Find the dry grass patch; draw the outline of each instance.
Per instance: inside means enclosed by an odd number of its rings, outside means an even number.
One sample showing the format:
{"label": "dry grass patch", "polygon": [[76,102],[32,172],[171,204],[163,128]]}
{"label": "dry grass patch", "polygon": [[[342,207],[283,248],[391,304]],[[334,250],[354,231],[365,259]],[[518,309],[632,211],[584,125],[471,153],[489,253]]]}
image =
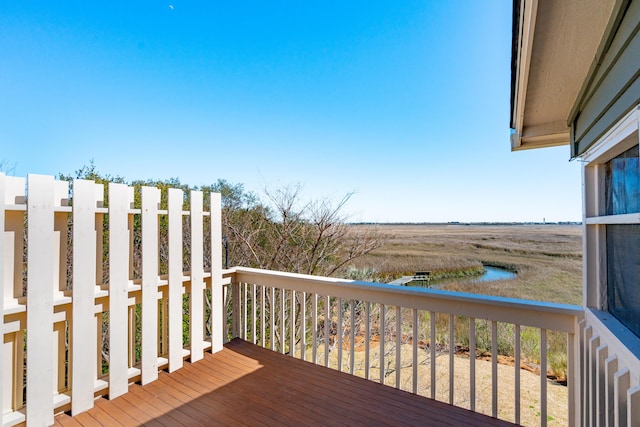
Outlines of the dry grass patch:
{"label": "dry grass patch", "polygon": [[[483,265],[499,266],[517,273],[517,279],[476,283],[445,283],[441,289],[481,294],[582,305],[582,229],[581,225],[492,225],[430,224],[426,225],[380,225],[378,229],[386,243],[371,253],[357,260],[354,269],[374,271],[376,280],[384,282],[420,271],[430,271],[437,276],[462,276],[471,274]],[[523,328],[521,342],[524,359],[520,362],[530,366],[529,370],[519,370],[521,378],[521,422],[525,425],[540,425],[540,393],[539,330]],[[512,353],[513,332],[507,326],[499,330],[499,341],[506,344],[499,348],[502,363],[498,366],[498,417],[514,422],[515,413],[514,392],[515,366],[507,360]],[[548,387],[548,425],[567,425],[567,387],[546,379]],[[476,360],[476,411],[491,414],[491,360]],[[470,396],[469,387],[469,358],[458,355],[454,356],[454,404],[468,408]],[[566,335],[549,331],[549,366],[543,369],[561,377],[566,374]],[[436,357],[437,376],[436,399],[449,402],[449,360],[447,352]],[[421,349],[418,367],[418,393],[430,397],[431,363],[427,352]],[[410,346],[402,345],[401,389],[412,390],[412,367]],[[388,363],[386,385],[395,385],[395,373],[388,366],[395,366],[395,349],[385,357]],[[378,346],[371,346],[372,365],[371,378],[379,378]],[[355,375],[364,376],[364,352],[355,351]],[[465,345],[461,337],[465,335],[464,322],[456,322],[456,346]],[[343,370],[349,370],[349,351],[343,351]],[[331,366],[337,367],[337,350],[331,352]]]}
{"label": "dry grass patch", "polygon": [[578,225],[465,225],[438,224],[434,225],[379,225],[378,229],[386,243],[368,255],[357,260],[354,265],[358,268],[375,267],[380,281],[389,281],[405,274],[420,271],[450,271],[452,276],[465,274],[483,264],[503,267],[518,273],[518,278],[511,280],[486,283],[446,284],[446,289],[468,292],[554,302],[576,304],[582,304],[582,266],[581,245],[582,227]]}
{"label": "dry grass patch", "polygon": [[[525,426],[540,426],[540,375],[526,370],[520,370],[521,396],[520,400],[521,416],[521,424]],[[515,367],[507,364],[498,364],[498,418],[515,423]],[[486,415],[492,415],[492,382],[491,378],[492,366],[490,361],[477,358],[476,363],[476,397],[475,410]],[[547,380],[548,404],[548,415],[547,420],[549,426],[563,426],[568,424],[568,414],[567,410],[568,394],[567,388],[553,381]],[[470,358],[456,354],[454,358],[453,372],[454,382],[453,404],[470,410]],[[436,400],[449,403],[449,353],[441,352],[436,357]],[[431,360],[428,351],[421,350],[419,354],[418,375],[418,394],[427,397],[431,397]],[[402,366],[400,378],[400,389],[411,392],[413,388],[412,345],[402,345]],[[385,385],[396,387],[395,358],[395,345],[388,343],[392,349],[385,357],[386,372]],[[370,379],[379,383],[380,375],[379,352],[379,342],[372,341],[370,351]],[[356,347],[353,375],[365,378],[364,351]],[[348,348],[344,348],[342,356],[342,372],[350,372],[350,354]],[[330,352],[329,366],[334,369],[338,369],[338,353],[335,348]],[[319,347],[318,361],[324,361],[324,349]],[[311,360],[311,352],[307,351],[306,358]]]}

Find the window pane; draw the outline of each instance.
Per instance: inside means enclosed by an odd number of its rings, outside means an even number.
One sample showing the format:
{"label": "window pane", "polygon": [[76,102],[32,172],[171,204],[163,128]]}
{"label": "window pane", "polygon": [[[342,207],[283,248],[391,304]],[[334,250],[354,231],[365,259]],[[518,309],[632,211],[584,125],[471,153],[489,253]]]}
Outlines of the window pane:
{"label": "window pane", "polygon": [[607,264],[607,293],[608,311],[634,333],[640,337],[640,256],[640,224],[623,225],[606,225]]}
{"label": "window pane", "polygon": [[640,167],[638,146],[637,145],[606,163],[605,171],[606,177],[605,188],[606,210],[607,215],[623,214],[640,212]]}

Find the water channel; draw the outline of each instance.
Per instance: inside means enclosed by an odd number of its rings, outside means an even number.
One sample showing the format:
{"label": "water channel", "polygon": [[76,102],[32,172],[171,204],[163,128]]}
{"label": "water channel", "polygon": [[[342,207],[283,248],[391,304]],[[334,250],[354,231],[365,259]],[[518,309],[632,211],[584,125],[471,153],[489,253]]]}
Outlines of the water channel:
{"label": "water channel", "polygon": [[434,288],[436,289],[443,285],[453,283],[477,283],[501,280],[507,280],[515,278],[517,274],[499,267],[488,266],[484,266],[485,271],[482,275],[478,276],[456,278],[440,279],[441,280],[426,281],[420,280],[405,282],[403,285],[410,286]]}
{"label": "water channel", "polygon": [[499,280],[505,280],[512,279],[516,277],[516,273],[506,270],[501,268],[488,266],[484,266],[485,272],[482,276],[466,280],[463,282],[485,282]]}

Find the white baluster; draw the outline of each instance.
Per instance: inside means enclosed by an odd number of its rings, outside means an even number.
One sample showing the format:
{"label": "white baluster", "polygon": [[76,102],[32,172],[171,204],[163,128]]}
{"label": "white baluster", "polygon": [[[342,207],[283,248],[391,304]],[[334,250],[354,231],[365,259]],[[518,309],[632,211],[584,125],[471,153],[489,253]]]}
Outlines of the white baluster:
{"label": "white baluster", "polygon": [[27,423],[34,425],[50,425],[54,423],[53,410],[53,360],[45,355],[50,355],[54,347],[53,336],[53,302],[55,286],[54,265],[58,260],[52,260],[52,255],[55,251],[54,242],[54,178],[49,176],[28,175],[28,265],[39,267],[29,269],[27,289],[27,323],[28,327],[27,342]]}
{"label": "white baluster", "polygon": [[190,338],[191,350],[190,361],[194,362],[202,359],[204,351],[204,291],[205,287],[204,280],[203,251],[203,193],[200,191],[190,191],[190,200],[191,248],[191,258],[190,262],[191,268],[191,274],[190,317]]}
{"label": "white baluster", "polygon": [[454,391],[455,365],[454,360],[455,352],[454,321],[454,317],[452,313],[449,316],[449,403],[452,404],[454,403]]}
{"label": "white baluster", "polygon": [[412,313],[412,366],[413,370],[412,375],[412,381],[413,393],[417,395],[418,389],[418,343],[419,337],[418,330],[419,326],[418,319],[418,310],[413,308]]}
{"label": "white baluster", "polygon": [[386,327],[385,322],[385,305],[380,303],[380,317],[379,321],[380,327],[379,355],[380,365],[380,383],[385,385],[385,338],[386,334],[385,331]]}
{"label": "white baluster", "polygon": [[169,372],[174,372],[183,366],[183,271],[183,218],[182,211],[184,194],[182,190],[171,188],[168,192],[168,267],[169,331]]}
{"label": "white baluster", "polygon": [[157,345],[158,337],[158,256],[159,252],[158,231],[158,211],[160,200],[160,189],[142,186],[142,309],[141,334],[142,338],[141,349],[142,364],[141,377],[141,383],[144,385],[156,380],[158,375],[158,349]]}
{"label": "white baluster", "polygon": [[430,380],[431,396],[432,399],[436,399],[436,318],[437,314],[432,311],[429,312],[430,318],[430,363],[430,371],[431,376]]}
{"label": "white baluster", "polygon": [[469,319],[469,339],[470,377],[470,410],[475,412],[476,402],[476,321],[473,317]]}
{"label": "white baluster", "polygon": [[[71,330],[72,336],[72,400],[71,404],[72,416],[93,408],[94,398],[94,384],[97,379],[96,352],[97,348],[101,348],[101,341],[97,342],[96,317],[94,312],[96,279],[96,232],[95,215],[97,203],[96,196],[96,185],[93,181],[79,180],[74,180],[73,185],[73,297],[72,315],[73,323]],[[87,343],[97,343],[97,345],[87,345]]]}
{"label": "white baluster", "polygon": [[365,302],[365,317],[366,321],[365,328],[365,379],[370,379],[370,357],[371,327],[371,302]]}
{"label": "white baluster", "polygon": [[401,388],[401,350],[402,352],[401,344],[402,346],[401,337],[402,333],[401,320],[401,307],[396,305],[396,320],[395,324],[396,334],[396,358],[395,362],[396,376],[396,388],[399,389]]}
{"label": "white baluster", "polygon": [[223,348],[223,343],[226,339],[226,302],[222,280],[222,231],[221,208],[221,193],[210,193],[210,200],[211,245],[211,342],[211,349],[212,353],[220,352]]}
{"label": "white baluster", "polygon": [[521,383],[520,379],[521,369],[521,344],[520,340],[521,330],[521,325],[515,325],[515,335],[514,339],[515,355],[514,354],[515,376],[514,384],[515,390],[515,400],[514,404],[515,408],[515,420],[516,424],[520,424],[521,412]]}
{"label": "white baluster", "polygon": [[497,348],[498,344],[497,333],[497,321],[491,321],[491,336],[492,358],[491,367],[492,365],[492,416],[497,419],[498,407],[498,383],[497,360]]}

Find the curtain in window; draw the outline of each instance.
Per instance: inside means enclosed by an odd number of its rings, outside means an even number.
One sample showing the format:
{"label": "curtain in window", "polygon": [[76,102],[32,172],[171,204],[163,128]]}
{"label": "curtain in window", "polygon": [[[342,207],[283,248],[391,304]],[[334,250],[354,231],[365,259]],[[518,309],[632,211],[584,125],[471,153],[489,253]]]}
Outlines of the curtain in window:
{"label": "curtain in window", "polygon": [[606,215],[612,215],[640,212],[640,163],[638,146],[637,145],[606,163],[605,172],[605,187]]}

